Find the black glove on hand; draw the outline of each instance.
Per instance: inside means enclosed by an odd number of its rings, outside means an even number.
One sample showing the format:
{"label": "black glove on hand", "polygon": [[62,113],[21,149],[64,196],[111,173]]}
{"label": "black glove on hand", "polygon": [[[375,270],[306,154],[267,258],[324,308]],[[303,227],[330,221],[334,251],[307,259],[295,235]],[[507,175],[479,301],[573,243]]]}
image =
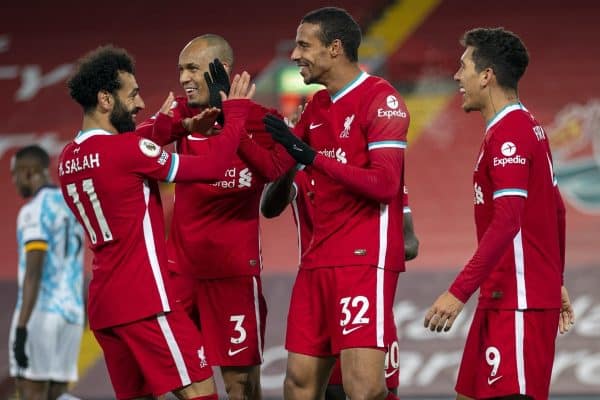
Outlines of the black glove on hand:
{"label": "black glove on hand", "polygon": [[312,164],[316,155],[316,151],[307,144],[301,140],[291,132],[289,128],[285,122],[279,118],[269,114],[267,114],[263,119],[266,129],[271,135],[274,140],[284,146],[288,153],[299,163],[306,165]]}
{"label": "black glove on hand", "polygon": [[15,339],[13,344],[13,348],[14,354],[17,364],[21,368],[28,368],[28,358],[25,352],[25,345],[27,337],[27,328],[23,327],[17,327],[15,333]]}
{"label": "black glove on hand", "polygon": [[219,59],[215,58],[213,62],[209,63],[209,72],[204,72],[204,77],[207,83],[209,94],[209,106],[213,107],[222,108],[222,102],[220,94],[221,90],[227,95],[229,95],[230,87],[231,86],[228,74]]}

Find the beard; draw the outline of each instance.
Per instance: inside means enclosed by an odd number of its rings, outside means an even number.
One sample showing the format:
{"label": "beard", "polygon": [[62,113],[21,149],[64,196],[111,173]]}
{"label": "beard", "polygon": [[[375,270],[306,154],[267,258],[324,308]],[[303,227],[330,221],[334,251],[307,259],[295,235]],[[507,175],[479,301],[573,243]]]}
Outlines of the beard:
{"label": "beard", "polygon": [[120,100],[115,95],[115,105],[110,115],[110,121],[111,123],[119,133],[130,132],[135,131],[136,126],[135,121],[133,117],[134,111],[128,111]]}

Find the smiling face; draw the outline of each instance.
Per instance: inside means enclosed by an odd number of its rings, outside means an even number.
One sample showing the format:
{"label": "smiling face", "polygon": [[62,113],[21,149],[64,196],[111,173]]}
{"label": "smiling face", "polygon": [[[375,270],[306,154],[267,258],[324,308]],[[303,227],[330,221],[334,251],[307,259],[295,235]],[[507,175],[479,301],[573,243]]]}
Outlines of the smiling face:
{"label": "smiling face", "polygon": [[296,45],[290,57],[300,69],[300,73],[302,76],[305,84],[317,83],[324,84],[326,81],[326,76],[332,66],[332,58],[330,54],[330,46],[325,46],[320,39],[320,32],[321,28],[318,24],[306,23],[301,23],[297,30],[296,41]]}
{"label": "smiling face", "polygon": [[180,54],[178,66],[179,70],[180,83],[186,94],[190,106],[196,107],[208,105],[209,99],[209,93],[207,84],[204,78],[204,73],[209,71],[209,63],[213,61],[215,57],[214,51],[203,42],[192,43],[185,47]]}
{"label": "smiling face", "polygon": [[121,82],[121,87],[114,93],[114,104],[109,117],[111,123],[119,133],[135,131],[136,124],[135,117],[138,112],[143,109],[145,105],[139,93],[139,88],[135,79],[134,75],[126,72],[119,72],[119,78]]}
{"label": "smiling face", "polygon": [[453,79],[459,83],[459,89],[463,96],[462,109],[467,112],[482,110],[485,104],[485,92],[483,91],[487,86],[487,77],[486,71],[477,72],[475,66],[472,56],[475,47],[468,46],[461,57],[460,62],[460,66]]}

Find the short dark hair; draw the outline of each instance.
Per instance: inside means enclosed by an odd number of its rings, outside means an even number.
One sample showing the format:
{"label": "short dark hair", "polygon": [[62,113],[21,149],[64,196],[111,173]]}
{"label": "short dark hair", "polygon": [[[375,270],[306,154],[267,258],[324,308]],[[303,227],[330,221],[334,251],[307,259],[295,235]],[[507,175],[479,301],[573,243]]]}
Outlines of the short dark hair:
{"label": "short dark hair", "polygon": [[320,26],[320,41],[326,46],[330,45],[336,39],[340,40],[347,58],[352,62],[358,62],[358,51],[361,41],[361,31],[359,25],[347,11],[341,8],[333,7],[324,7],[310,12],[302,18],[301,23],[308,23],[315,24]]}
{"label": "short dark hair", "polygon": [[517,89],[518,82],[523,75],[529,63],[529,57],[528,52],[523,42],[516,34],[501,27],[496,28],[477,28],[467,31],[460,41],[463,46],[471,46],[474,48],[472,56],[475,65],[476,71],[480,72],[486,68],[490,68],[494,70],[499,85],[504,88]]}
{"label": "short dark hair", "polygon": [[234,61],[234,57],[233,50],[228,42],[222,36],[215,34],[208,33],[200,36],[196,38],[204,41],[209,47],[213,47],[215,50],[215,58],[218,58],[219,60],[228,64],[230,68],[233,68]]}
{"label": "short dark hair", "polygon": [[50,164],[50,159],[48,153],[44,149],[37,145],[30,145],[25,147],[24,147],[17,151],[14,156],[16,160],[28,159],[32,159],[38,162],[42,168],[48,168]]}
{"label": "short dark hair", "polygon": [[135,74],[135,66],[133,58],[124,49],[106,45],[98,48],[87,54],[79,60],[77,69],[67,83],[71,97],[81,105],[86,113],[96,107],[97,103],[97,94],[101,91],[105,91],[113,93],[120,88],[122,84],[119,78],[119,72],[124,72]]}

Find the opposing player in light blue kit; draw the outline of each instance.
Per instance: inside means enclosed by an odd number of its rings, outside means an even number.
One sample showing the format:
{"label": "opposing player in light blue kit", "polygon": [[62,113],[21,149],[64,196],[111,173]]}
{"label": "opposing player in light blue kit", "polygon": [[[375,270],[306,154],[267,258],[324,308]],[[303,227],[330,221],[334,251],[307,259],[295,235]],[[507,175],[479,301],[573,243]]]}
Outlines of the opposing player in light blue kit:
{"label": "opposing player in light blue kit", "polygon": [[20,210],[17,220],[17,238],[19,255],[18,276],[18,294],[16,308],[13,316],[9,340],[9,355],[10,375],[16,378],[19,398],[28,400],[55,399],[66,391],[68,382],[77,380],[77,362],[84,321],[83,298],[83,231],[64,201],[61,190],[51,184],[48,170],[50,158],[43,148],[33,145],[22,148],[16,153],[11,162],[11,171],[14,183],[20,195],[29,200]]}

